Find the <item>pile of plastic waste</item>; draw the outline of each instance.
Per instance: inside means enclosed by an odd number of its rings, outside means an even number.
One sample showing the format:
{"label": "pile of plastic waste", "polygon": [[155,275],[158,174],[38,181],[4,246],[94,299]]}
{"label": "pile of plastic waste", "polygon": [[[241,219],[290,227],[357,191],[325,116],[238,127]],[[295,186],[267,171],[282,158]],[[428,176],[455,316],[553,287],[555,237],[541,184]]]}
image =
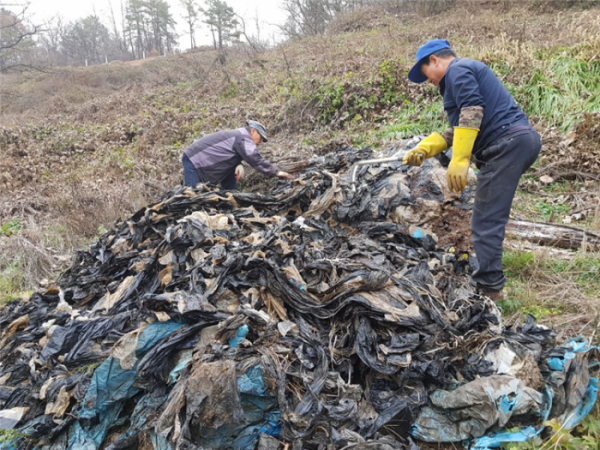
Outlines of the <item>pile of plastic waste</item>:
{"label": "pile of plastic waste", "polygon": [[[415,449],[419,442],[458,442],[480,449],[498,446],[500,442],[527,439],[544,432],[543,422],[553,417],[566,429],[572,428],[589,412],[596,398],[597,351],[580,338],[559,344],[554,331],[536,325],[531,317],[517,329],[504,328],[497,305],[475,293],[466,275],[473,260],[452,249],[437,248],[434,237],[413,232],[415,224],[424,223],[448,200],[439,160],[429,160],[420,168],[406,168],[397,163],[361,168],[358,186],[351,186],[347,173],[354,162],[372,156],[371,149],[345,149],[314,159],[296,181],[280,181],[270,194],[228,192],[203,186],[179,189],[117,224],[86,251],[80,251],[55,286],[24,301],[11,302],[0,313],[0,449],[260,449]],[[460,208],[469,204],[470,189],[454,201]],[[501,431],[517,427],[521,431],[507,434]]]}

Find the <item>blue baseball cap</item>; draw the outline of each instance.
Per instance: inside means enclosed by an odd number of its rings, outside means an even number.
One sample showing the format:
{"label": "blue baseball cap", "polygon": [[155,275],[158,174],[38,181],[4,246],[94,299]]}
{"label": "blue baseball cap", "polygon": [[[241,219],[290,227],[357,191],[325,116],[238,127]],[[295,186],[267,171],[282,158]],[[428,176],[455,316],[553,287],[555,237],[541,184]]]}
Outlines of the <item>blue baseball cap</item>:
{"label": "blue baseball cap", "polygon": [[434,39],[429,41],[420,47],[419,48],[416,53],[416,63],[409,72],[408,77],[410,81],[417,83],[422,83],[428,79],[421,71],[421,66],[425,59],[437,51],[444,49],[450,49],[451,47],[448,41],[444,39]]}

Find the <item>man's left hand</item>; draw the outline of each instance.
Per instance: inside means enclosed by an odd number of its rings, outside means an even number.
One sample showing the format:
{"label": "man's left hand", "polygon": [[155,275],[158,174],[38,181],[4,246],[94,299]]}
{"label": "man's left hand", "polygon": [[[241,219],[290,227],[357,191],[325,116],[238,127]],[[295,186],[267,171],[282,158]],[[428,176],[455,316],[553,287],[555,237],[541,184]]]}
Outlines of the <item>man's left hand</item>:
{"label": "man's left hand", "polygon": [[453,158],[449,165],[447,172],[447,179],[450,190],[454,191],[459,192],[463,191],[467,184],[467,179],[470,160],[468,159],[458,159]]}
{"label": "man's left hand", "polygon": [[244,169],[243,165],[239,164],[235,169],[235,177],[237,181],[244,177],[245,173],[245,169]]}
{"label": "man's left hand", "polygon": [[455,126],[454,131],[452,158],[448,168],[447,175],[448,185],[451,191],[461,192],[466,187],[468,172],[472,151],[479,129],[474,128]]}

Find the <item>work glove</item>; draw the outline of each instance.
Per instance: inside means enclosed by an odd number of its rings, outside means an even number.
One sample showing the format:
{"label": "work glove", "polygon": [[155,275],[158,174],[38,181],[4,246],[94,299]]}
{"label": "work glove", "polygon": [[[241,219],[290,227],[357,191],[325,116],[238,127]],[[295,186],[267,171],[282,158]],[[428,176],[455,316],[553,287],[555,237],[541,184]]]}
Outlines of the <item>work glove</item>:
{"label": "work glove", "polygon": [[403,164],[414,166],[420,166],[423,160],[437,155],[447,149],[447,143],[440,133],[434,132],[420,142],[417,146],[406,153],[403,158]]}
{"label": "work glove", "polygon": [[447,179],[450,190],[460,192],[466,187],[468,171],[473,147],[479,131],[477,128],[461,127],[455,126],[454,130],[452,158],[447,171]]}
{"label": "work glove", "polygon": [[235,175],[236,181],[238,181],[243,178],[245,174],[245,170],[243,166],[243,165],[239,164],[235,169]]}
{"label": "work glove", "polygon": [[291,179],[291,180],[295,179],[295,176],[288,173],[284,171],[278,171],[276,175],[277,177],[282,178]]}

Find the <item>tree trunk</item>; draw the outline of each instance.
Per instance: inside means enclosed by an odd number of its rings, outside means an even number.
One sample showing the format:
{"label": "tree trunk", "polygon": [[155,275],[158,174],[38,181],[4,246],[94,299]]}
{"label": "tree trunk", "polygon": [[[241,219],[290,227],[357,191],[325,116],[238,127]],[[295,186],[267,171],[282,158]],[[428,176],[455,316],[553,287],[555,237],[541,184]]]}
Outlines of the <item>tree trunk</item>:
{"label": "tree trunk", "polygon": [[538,244],[549,245],[561,248],[574,249],[583,248],[589,250],[600,250],[600,232],[562,225],[510,220],[506,227],[506,232],[507,236],[525,239],[531,242]]}
{"label": "tree trunk", "polygon": [[215,34],[215,30],[213,26],[211,26],[211,30],[213,41],[214,48],[216,51],[217,47],[217,43]]}

